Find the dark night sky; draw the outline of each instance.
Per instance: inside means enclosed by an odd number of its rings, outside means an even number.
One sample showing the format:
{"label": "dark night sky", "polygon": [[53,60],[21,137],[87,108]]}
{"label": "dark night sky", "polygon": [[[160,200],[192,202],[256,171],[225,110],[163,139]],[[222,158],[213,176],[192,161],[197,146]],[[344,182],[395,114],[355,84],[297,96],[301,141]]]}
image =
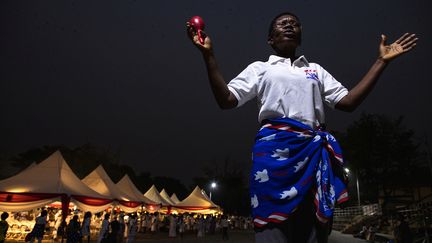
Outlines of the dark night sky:
{"label": "dark night sky", "polygon": [[371,0],[355,1],[259,1],[255,0],[221,1],[211,0],[153,1],[141,0],[97,1],[71,0],[67,1],[49,0],[32,1],[2,0],[0,6],[0,154],[12,155],[37,146],[63,144],[72,147],[89,142],[96,145],[107,146],[120,153],[123,162],[140,171],[148,171],[155,175],[174,176],[189,184],[191,176],[200,175],[202,164],[221,163],[227,157],[239,163],[247,171],[250,167],[250,150],[257,127],[257,114],[255,101],[241,108],[228,111],[219,110],[210,91],[204,65],[200,54],[186,37],[185,23],[192,15],[201,15],[206,23],[206,30],[212,38],[219,63],[226,80],[230,80],[254,60],[266,60],[272,51],[266,42],[267,27],[272,17],[283,11],[295,12],[301,19],[303,26],[303,43],[297,54],[304,54],[311,61],[319,63],[348,88],[352,88],[376,59],[380,33],[386,33],[392,42],[404,32],[415,32],[420,39],[416,49],[395,61],[388,67],[374,91],[356,112],[350,114],[331,110],[327,111],[327,122],[330,129],[342,130],[363,112],[388,114],[393,117],[403,115],[407,126],[416,130],[419,137],[426,132],[431,138],[432,110],[431,79],[428,75],[432,41],[430,5],[428,0],[412,1],[375,1]]}

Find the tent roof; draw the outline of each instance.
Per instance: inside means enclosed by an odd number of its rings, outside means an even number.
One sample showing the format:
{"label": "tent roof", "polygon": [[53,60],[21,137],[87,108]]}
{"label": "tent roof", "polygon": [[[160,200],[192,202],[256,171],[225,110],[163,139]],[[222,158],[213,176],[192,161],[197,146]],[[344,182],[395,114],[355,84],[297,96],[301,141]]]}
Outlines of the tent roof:
{"label": "tent roof", "polygon": [[29,169],[37,165],[37,163],[36,162],[32,162],[30,165],[23,170],[22,171]]}
{"label": "tent roof", "polygon": [[166,189],[162,189],[162,191],[160,193],[161,197],[171,205],[175,205],[175,202],[172,201],[168,194],[165,190]]}
{"label": "tent roof", "polygon": [[107,197],[123,201],[141,201],[141,198],[136,197],[133,195],[129,195],[120,190],[114,183],[101,165],[100,165],[84,178],[83,177],[82,182],[95,191]]}
{"label": "tent roof", "polygon": [[205,208],[219,208],[219,206],[213,203],[207,196],[203,194],[202,190],[197,186],[195,188],[188,197],[187,197],[182,201],[176,204],[175,206],[182,207],[186,207]]}
{"label": "tent roof", "polygon": [[37,165],[31,165],[20,173],[14,176],[1,181],[0,182],[0,191],[7,192],[13,192],[20,193],[24,192],[37,193],[54,193],[85,196],[97,198],[108,198],[91,189],[80,180],[71,169],[63,157],[60,151],[56,151],[46,159]]}
{"label": "tent roof", "polygon": [[173,193],[170,198],[173,202],[177,204],[177,203],[181,202],[180,201],[175,193]]}
{"label": "tent roof", "polygon": [[126,194],[138,198],[143,202],[147,204],[158,204],[158,203],[151,200],[142,194],[132,181],[128,175],[127,174],[118,182],[117,182],[116,186],[122,191]]}
{"label": "tent roof", "polygon": [[143,195],[145,196],[151,200],[157,202],[158,204],[162,204],[162,206],[170,206],[171,204],[164,199],[163,198],[160,194],[155,185],[150,186],[152,187]]}

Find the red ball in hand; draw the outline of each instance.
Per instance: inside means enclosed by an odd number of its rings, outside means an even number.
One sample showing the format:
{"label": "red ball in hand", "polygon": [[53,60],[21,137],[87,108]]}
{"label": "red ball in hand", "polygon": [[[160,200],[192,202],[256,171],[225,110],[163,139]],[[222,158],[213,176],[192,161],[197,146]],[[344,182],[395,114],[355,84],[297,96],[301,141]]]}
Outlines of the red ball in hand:
{"label": "red ball in hand", "polygon": [[205,26],[203,19],[199,16],[193,16],[189,21],[190,24],[194,27],[196,31],[201,30],[203,30]]}

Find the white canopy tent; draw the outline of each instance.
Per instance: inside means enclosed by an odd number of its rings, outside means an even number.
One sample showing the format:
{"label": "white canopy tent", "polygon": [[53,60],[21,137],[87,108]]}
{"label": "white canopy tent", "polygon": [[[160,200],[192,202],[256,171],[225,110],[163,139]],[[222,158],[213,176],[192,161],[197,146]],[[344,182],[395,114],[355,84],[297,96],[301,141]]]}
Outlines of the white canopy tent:
{"label": "white canopy tent", "polygon": [[106,172],[102,165],[100,165],[84,178],[81,181],[89,187],[95,191],[107,197],[114,199],[118,202],[118,206],[125,212],[134,212],[140,209],[143,203],[142,198],[137,197],[134,195],[130,195],[124,192],[117,187]]}
{"label": "white canopy tent", "polygon": [[175,204],[179,203],[180,201],[175,193],[173,193],[170,198]]}
{"label": "white canopy tent", "polygon": [[166,189],[162,189],[162,191],[160,193],[161,197],[171,205],[171,206],[177,204],[173,201],[172,201],[168,194],[165,190]]}
{"label": "white canopy tent", "polygon": [[157,211],[160,207],[160,203],[155,202],[143,195],[141,191],[137,188],[128,175],[125,175],[120,181],[116,183],[116,186],[123,192],[128,195],[130,195],[139,199],[145,204],[146,210],[152,212]]}
{"label": "white canopy tent", "polygon": [[155,186],[156,185],[152,185],[150,188],[144,195],[145,196],[150,199],[156,202],[161,204],[161,208],[159,210],[160,212],[170,214],[171,212],[172,205],[161,196],[160,193]]}
{"label": "white canopy tent", "polygon": [[0,181],[0,211],[25,211],[47,205],[55,201],[62,201],[62,208],[67,209],[70,201],[74,203],[84,211],[98,212],[103,210],[111,204],[112,200],[108,197],[102,195],[86,186],[73,172],[59,151],[57,151],[39,164],[33,164],[18,174],[4,180]]}
{"label": "white canopy tent", "polygon": [[170,203],[165,200],[160,194],[160,193],[155,186],[156,185],[152,185],[150,188],[144,195],[145,196],[153,201],[157,202],[157,203],[162,205],[162,207],[166,207],[171,206]]}
{"label": "white canopy tent", "polygon": [[219,206],[213,203],[203,192],[197,185],[195,188],[188,197],[187,197],[182,201],[172,207],[177,208],[183,211],[190,212],[205,214],[211,214],[220,213],[222,212]]}

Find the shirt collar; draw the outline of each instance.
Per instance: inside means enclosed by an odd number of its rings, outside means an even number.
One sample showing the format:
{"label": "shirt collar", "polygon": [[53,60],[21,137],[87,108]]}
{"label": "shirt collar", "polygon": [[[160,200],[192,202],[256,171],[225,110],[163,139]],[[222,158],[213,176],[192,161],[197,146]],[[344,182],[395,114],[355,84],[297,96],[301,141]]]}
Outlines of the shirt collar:
{"label": "shirt collar", "polygon": [[[278,62],[285,62],[290,64],[291,66],[291,62],[289,58],[286,58],[274,55],[270,55],[268,62],[268,63],[272,64],[276,64]],[[309,62],[307,60],[304,55],[302,55],[292,62],[292,65],[297,67],[301,67],[305,66],[307,67],[309,66]]]}

